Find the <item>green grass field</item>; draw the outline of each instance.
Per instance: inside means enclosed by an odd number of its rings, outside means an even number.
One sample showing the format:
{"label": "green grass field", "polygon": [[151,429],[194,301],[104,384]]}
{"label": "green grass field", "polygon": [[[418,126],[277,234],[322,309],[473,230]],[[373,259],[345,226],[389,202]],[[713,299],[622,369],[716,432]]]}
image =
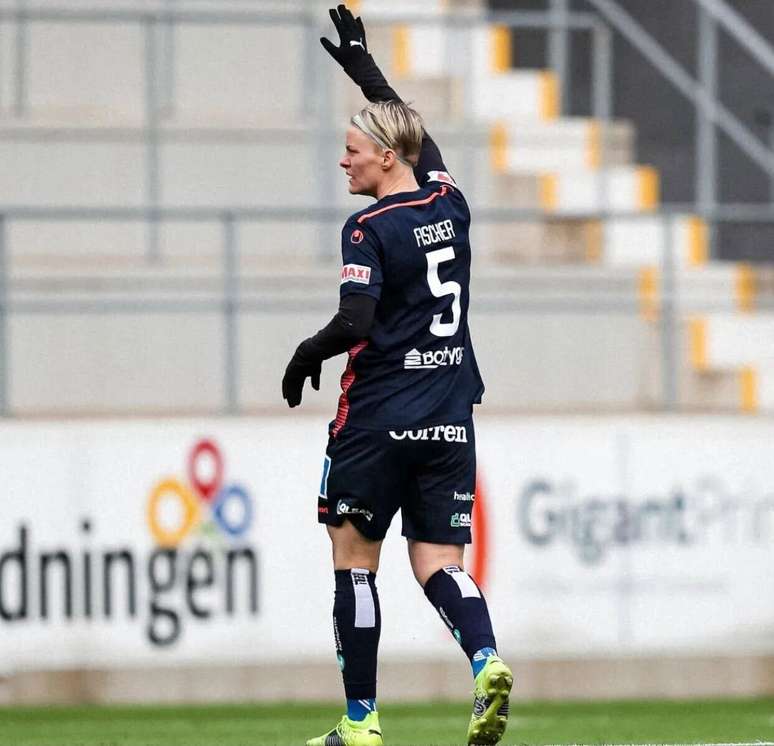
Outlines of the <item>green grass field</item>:
{"label": "green grass field", "polygon": [[[284,706],[270,705],[178,707],[98,707],[0,708],[0,746],[302,746],[307,737],[319,735],[334,724],[340,715],[338,708],[328,705],[289,704]],[[514,705],[504,744],[522,744],[731,743],[774,742],[774,699],[676,702],[536,703]],[[468,704],[439,703],[415,705],[382,704],[380,711],[386,746],[459,746],[464,743],[468,714]]]}

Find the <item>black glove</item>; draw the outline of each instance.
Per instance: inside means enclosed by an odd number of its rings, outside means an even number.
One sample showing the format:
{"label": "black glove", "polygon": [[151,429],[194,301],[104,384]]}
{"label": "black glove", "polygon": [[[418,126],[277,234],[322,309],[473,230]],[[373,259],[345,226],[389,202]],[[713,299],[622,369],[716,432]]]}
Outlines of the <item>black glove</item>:
{"label": "black glove", "polygon": [[322,362],[318,359],[311,359],[305,353],[303,342],[297,349],[287,366],[282,382],[282,394],[291,409],[301,403],[304,384],[307,377],[311,379],[313,389],[319,391]]}
{"label": "black glove", "polygon": [[340,46],[336,46],[325,37],[320,37],[320,42],[329,54],[346,70],[360,62],[368,55],[366,36],[361,17],[355,19],[350,11],[344,4],[340,4],[336,9],[330,9],[329,14],[339,35]]}

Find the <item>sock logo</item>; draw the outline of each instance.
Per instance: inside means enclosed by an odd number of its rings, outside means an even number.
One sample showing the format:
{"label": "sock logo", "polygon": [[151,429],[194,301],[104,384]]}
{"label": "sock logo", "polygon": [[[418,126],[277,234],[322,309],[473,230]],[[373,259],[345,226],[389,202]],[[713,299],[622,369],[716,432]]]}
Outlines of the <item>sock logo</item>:
{"label": "sock logo", "polygon": [[481,597],[479,590],[472,578],[463,570],[459,566],[451,565],[442,568],[445,573],[452,578],[457,585],[463,598]]}
{"label": "sock logo", "polygon": [[376,606],[373,592],[369,580],[369,571],[362,568],[352,568],[350,571],[351,580],[354,593],[355,611],[354,628],[374,628],[376,625]]}
{"label": "sock logo", "polygon": [[439,614],[444,622],[451,631],[453,631],[454,627],[453,623],[452,623],[447,614],[443,606],[439,606],[438,609]]}

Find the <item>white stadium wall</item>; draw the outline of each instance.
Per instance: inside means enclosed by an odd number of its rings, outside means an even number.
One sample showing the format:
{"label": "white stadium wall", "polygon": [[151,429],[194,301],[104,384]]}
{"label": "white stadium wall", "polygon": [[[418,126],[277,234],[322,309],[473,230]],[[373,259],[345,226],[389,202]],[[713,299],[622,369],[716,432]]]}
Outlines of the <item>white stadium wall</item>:
{"label": "white stadium wall", "polygon": [[[130,314],[58,313],[54,307],[51,312],[20,315],[10,321],[9,399],[12,412],[19,416],[66,415],[89,413],[151,414],[210,413],[224,410],[227,391],[223,316],[216,313],[135,312]],[[597,316],[532,312],[513,314],[478,312],[470,322],[477,355],[487,388],[483,401],[488,412],[581,410],[595,407],[629,409],[648,402],[642,357],[647,325],[637,317],[611,313]],[[249,412],[275,412],[284,408],[279,389],[284,370],[298,342],[318,330],[336,311],[335,285],[326,301],[316,301],[316,310],[297,312],[282,310],[242,315],[238,323],[239,354],[236,382],[239,405]],[[334,415],[346,360],[341,355],[324,364],[321,392],[308,392],[304,401],[315,413]]]}
{"label": "white stadium wall", "polygon": [[[0,700],[25,701],[70,698],[113,699],[252,698],[256,696],[335,697],[338,691],[330,628],[332,582],[328,539],[314,518],[326,432],[324,419],[302,416],[259,419],[167,421],[162,420],[10,423],[0,427],[0,461],[4,478],[0,512]],[[476,536],[467,564],[485,588],[501,649],[524,675],[519,696],[569,694],[578,685],[570,676],[550,684],[552,667],[590,660],[619,666],[613,679],[588,678],[574,694],[643,695],[765,691],[774,686],[773,667],[707,679],[713,661],[737,658],[755,662],[771,650],[774,639],[774,468],[770,457],[773,425],[731,418],[480,418],[477,429],[480,476],[475,505]],[[382,605],[382,681],[388,696],[399,696],[396,678],[402,660],[426,661],[438,675],[423,696],[465,696],[464,658],[411,577],[397,518],[385,545],[378,581]],[[42,671],[52,680],[75,671],[94,678],[92,689],[38,690],[31,684]],[[625,663],[660,658],[673,668],[661,684],[626,669]],[[703,677],[676,671],[675,660],[703,659]],[[293,682],[276,680],[278,661],[292,662]],[[142,680],[120,685],[119,671]],[[472,503],[460,501],[459,513],[471,512]]]}

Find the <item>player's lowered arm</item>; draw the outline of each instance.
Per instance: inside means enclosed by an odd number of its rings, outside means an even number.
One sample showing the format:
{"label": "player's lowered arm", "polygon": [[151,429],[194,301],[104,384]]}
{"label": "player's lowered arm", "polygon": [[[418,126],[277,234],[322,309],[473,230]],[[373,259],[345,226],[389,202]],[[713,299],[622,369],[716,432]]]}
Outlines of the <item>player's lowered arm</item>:
{"label": "player's lowered arm", "polygon": [[299,345],[294,356],[306,365],[324,360],[349,350],[356,343],[367,337],[373,323],[377,301],[369,295],[361,293],[351,293],[341,299],[338,311],[328,324],[313,336],[306,339]]}

